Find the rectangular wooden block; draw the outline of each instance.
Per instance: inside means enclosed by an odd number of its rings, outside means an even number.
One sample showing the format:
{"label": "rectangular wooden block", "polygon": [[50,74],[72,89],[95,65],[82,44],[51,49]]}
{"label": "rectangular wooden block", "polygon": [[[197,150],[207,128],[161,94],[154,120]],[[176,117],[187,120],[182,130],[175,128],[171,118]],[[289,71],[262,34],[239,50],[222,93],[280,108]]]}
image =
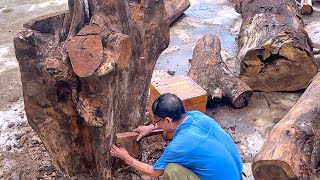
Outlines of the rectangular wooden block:
{"label": "rectangular wooden block", "polygon": [[[141,148],[140,143],[136,141],[137,136],[138,138],[139,133],[137,132],[123,132],[121,133],[116,133],[116,144],[118,147],[122,147],[125,148],[132,157],[139,159],[140,153],[138,152],[141,152],[140,149]],[[163,134],[163,130],[161,129],[156,129],[158,130],[153,130],[147,137],[155,135]]]}
{"label": "rectangular wooden block", "polygon": [[140,133],[134,132],[126,132],[124,133],[117,133],[116,136],[116,144],[118,147],[122,147],[126,149],[130,155],[134,158],[139,159],[141,147],[139,142],[136,141],[136,139],[139,134]]}
{"label": "rectangular wooden block", "polygon": [[[186,76],[177,76],[179,77],[174,77],[162,80],[156,81],[151,83],[150,90],[150,101],[149,105],[150,119],[153,123],[154,121],[154,116],[152,112],[152,105],[156,98],[163,94],[167,93],[171,93],[177,95],[182,101],[186,111],[195,110],[201,111],[202,112],[206,112],[207,95],[206,91],[193,81],[190,77]],[[165,135],[166,140],[167,139],[172,139],[173,137],[173,132],[172,134]]]}

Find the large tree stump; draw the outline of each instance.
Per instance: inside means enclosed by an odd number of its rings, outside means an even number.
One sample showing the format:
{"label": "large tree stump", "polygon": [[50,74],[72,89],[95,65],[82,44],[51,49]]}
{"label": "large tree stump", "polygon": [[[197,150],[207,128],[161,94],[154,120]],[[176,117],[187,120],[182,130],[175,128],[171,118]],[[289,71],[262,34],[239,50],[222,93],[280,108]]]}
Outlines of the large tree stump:
{"label": "large tree stump", "polygon": [[243,22],[240,30],[239,41],[239,49],[236,66],[240,79],[247,83],[253,90],[266,91],[292,91],[306,88],[309,82],[317,72],[318,67],[313,58],[312,49],[312,43],[308,35],[304,29],[303,23],[294,0],[288,0],[246,0],[242,2],[242,10],[241,8]]}
{"label": "large tree stump", "polygon": [[307,180],[319,178],[320,156],[320,95],[319,97],[320,89],[320,72],[317,75],[304,93],[292,108],[278,124],[274,127],[265,143],[253,160],[252,169],[255,179],[262,179],[266,180],[270,179],[296,179]]}
{"label": "large tree stump", "polygon": [[191,67],[188,76],[190,77],[205,90],[211,98],[218,98],[222,96],[226,97],[236,108],[241,108],[247,106],[249,100],[252,94],[252,90],[229,70],[226,65],[223,61],[220,53],[221,49],[221,44],[220,40],[217,36],[211,35],[206,35],[198,41],[194,49],[193,54],[193,58],[191,63]]}
{"label": "large tree stump", "polygon": [[113,161],[109,153],[110,147],[114,142],[116,132],[130,131],[134,128],[143,123],[150,81],[156,61],[161,52],[168,46],[170,22],[171,16],[177,16],[177,11],[173,14],[167,14],[163,0],[122,1],[114,0],[69,0],[69,12],[53,14],[38,18],[24,25],[23,29],[17,33],[14,39],[16,54],[20,66],[26,112],[29,123],[42,140],[52,159],[55,166],[59,171],[72,175],[91,172],[100,179],[110,178],[112,173]]}

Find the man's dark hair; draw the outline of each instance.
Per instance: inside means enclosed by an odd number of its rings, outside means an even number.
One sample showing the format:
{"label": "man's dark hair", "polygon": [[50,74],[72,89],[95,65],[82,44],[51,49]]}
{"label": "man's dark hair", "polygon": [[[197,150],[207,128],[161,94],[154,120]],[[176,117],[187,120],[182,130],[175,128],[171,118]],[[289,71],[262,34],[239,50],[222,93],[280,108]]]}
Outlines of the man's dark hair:
{"label": "man's dark hair", "polygon": [[163,118],[168,117],[173,119],[173,121],[179,121],[183,114],[185,114],[185,109],[183,105],[181,100],[176,95],[168,93],[167,93],[158,97],[154,102],[152,106],[152,108],[153,114],[157,116],[158,117]]}

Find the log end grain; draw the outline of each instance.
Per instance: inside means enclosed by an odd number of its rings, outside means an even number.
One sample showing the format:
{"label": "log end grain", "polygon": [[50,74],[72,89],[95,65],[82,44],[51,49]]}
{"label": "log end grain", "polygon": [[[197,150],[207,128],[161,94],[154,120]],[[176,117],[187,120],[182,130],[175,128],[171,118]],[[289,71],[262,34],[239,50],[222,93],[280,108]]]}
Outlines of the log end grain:
{"label": "log end grain", "polygon": [[239,77],[242,80],[254,90],[259,91],[293,91],[303,89],[307,87],[310,81],[316,74],[318,70],[318,66],[311,55],[305,51],[297,48],[290,44],[284,44],[279,48],[276,46],[268,45],[263,48],[259,49],[250,50],[246,55],[240,66],[240,73]]}
{"label": "log end grain", "polygon": [[293,91],[307,88],[310,81],[317,73],[318,67],[313,58],[312,51],[312,43],[308,34],[304,29],[304,25],[297,7],[295,1],[288,1],[290,0],[280,1],[267,0],[265,1],[244,1],[242,8],[242,17],[243,21],[241,27],[239,37],[239,51],[237,57],[237,72],[241,79],[255,91]]}
{"label": "log end grain", "polygon": [[285,162],[269,160],[270,161],[260,161],[253,163],[252,167],[252,171],[256,173],[254,173],[254,178],[257,179],[262,179],[269,180],[273,179],[292,180],[296,180],[298,179],[291,170],[290,166],[286,163]]}
{"label": "log end grain", "polygon": [[253,93],[251,90],[246,91],[242,92],[242,94],[237,97],[232,103],[235,108],[239,108],[239,109],[247,106],[251,97]]}
{"label": "log end grain", "polygon": [[313,13],[313,9],[312,6],[308,5],[303,5],[301,8],[301,14],[304,15],[311,15]]}

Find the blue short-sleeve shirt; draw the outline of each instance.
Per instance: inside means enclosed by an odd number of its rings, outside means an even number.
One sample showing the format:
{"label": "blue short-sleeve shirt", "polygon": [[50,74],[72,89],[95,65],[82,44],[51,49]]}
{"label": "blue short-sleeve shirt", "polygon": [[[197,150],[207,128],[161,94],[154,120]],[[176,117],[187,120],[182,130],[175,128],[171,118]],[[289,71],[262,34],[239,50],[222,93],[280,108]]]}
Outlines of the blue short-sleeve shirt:
{"label": "blue short-sleeve shirt", "polygon": [[229,134],[228,134],[221,128],[217,122],[208,116],[198,111],[189,111],[187,114],[187,118],[175,131],[173,140],[169,143],[161,157],[156,162],[153,167],[154,170],[164,170],[168,163],[176,163],[185,167],[191,170],[203,180],[224,179],[233,180],[237,180],[241,179],[242,171],[242,162],[236,146]]}

